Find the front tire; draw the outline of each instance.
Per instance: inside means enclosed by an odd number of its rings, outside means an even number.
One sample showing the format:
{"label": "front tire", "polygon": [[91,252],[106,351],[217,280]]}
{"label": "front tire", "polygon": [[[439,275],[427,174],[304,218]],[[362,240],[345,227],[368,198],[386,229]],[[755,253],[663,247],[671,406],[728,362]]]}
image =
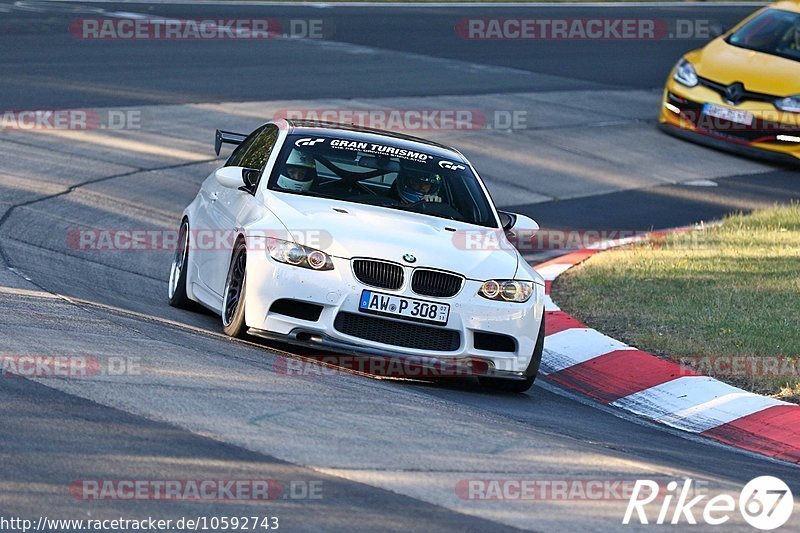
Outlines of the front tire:
{"label": "front tire", "polygon": [[222,311],[221,315],[224,332],[229,336],[237,338],[245,338],[247,327],[245,321],[246,270],[247,255],[245,243],[241,241],[236,246],[233,253],[225,285]]}
{"label": "front tire", "polygon": [[543,351],[545,332],[545,316],[543,312],[537,340],[531,360],[525,373],[527,377],[522,380],[515,380],[502,378],[480,377],[479,382],[482,387],[495,391],[513,393],[522,393],[528,391],[532,386],[536,378],[541,362]]}
{"label": "front tire", "polygon": [[189,241],[190,236],[188,220],[184,219],[181,224],[175,254],[171,266],[168,287],[168,297],[169,305],[177,308],[186,309],[191,309],[193,302],[188,298],[186,290],[188,265]]}

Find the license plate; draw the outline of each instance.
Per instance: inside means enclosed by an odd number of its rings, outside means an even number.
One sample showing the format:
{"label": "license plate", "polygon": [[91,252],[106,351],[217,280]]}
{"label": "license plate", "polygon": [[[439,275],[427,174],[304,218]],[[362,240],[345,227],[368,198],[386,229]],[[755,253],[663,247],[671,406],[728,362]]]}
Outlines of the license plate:
{"label": "license plate", "polygon": [[396,317],[414,321],[424,322],[439,325],[446,325],[450,308],[449,304],[431,302],[399,296],[364,290],[360,299],[359,310],[366,313]]}
{"label": "license plate", "polygon": [[748,111],[736,110],[721,106],[709,103],[705,103],[701,112],[705,115],[730,121],[736,123],[748,126],[752,125],[754,119],[754,115]]}

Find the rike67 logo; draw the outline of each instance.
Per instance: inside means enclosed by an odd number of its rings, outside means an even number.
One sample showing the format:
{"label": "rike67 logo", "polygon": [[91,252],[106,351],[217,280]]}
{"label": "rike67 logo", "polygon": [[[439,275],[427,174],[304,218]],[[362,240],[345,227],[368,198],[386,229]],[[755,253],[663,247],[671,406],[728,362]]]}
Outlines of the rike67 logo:
{"label": "rike67 logo", "polygon": [[[654,523],[659,525],[670,524],[675,525],[683,523],[693,525],[698,523],[698,514],[704,524],[716,526],[724,524],[730,520],[737,509],[747,523],[758,530],[773,530],[786,524],[792,514],[794,502],[791,490],[782,480],[771,476],[760,476],[748,482],[742,490],[737,499],[729,494],[719,494],[705,501],[708,495],[702,494],[692,497],[692,479],[686,479],[680,489],[678,482],[672,481],[666,485],[667,495],[660,494],[661,485],[651,480],[637,480],[632,493],[622,523],[628,524],[637,519],[642,524]],[[649,516],[645,506],[657,500],[662,501],[656,518]]]}

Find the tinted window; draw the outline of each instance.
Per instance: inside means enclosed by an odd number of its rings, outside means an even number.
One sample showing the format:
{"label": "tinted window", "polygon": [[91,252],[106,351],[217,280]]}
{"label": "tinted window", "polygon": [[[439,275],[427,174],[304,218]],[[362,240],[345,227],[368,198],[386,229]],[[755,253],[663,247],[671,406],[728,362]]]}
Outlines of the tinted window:
{"label": "tinted window", "polygon": [[236,147],[226,162],[225,166],[241,166],[241,161],[243,156],[257,137],[266,130],[266,126],[262,126],[247,136],[243,142]]}
{"label": "tinted window", "polygon": [[726,42],[732,45],[794,60],[800,62],[800,13],[796,13],[777,9],[768,9],[749,21],[727,38]]}
{"label": "tinted window", "polygon": [[238,166],[246,168],[261,170],[269,157],[276,142],[278,135],[278,128],[273,125],[267,125],[260,128],[248,136],[245,140],[232,154],[226,163],[226,166]]}

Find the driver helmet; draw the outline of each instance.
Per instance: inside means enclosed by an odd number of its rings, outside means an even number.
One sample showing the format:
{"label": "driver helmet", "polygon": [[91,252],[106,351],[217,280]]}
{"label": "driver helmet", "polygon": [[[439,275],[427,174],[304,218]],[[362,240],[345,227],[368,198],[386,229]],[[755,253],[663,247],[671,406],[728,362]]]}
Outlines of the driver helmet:
{"label": "driver helmet", "polygon": [[277,185],[283,189],[295,191],[309,191],[317,175],[316,170],[316,160],[310,155],[296,150],[292,150],[284,165],[283,169],[277,180]]}
{"label": "driver helmet", "polygon": [[421,201],[427,197],[435,197],[441,188],[442,182],[442,177],[437,174],[433,174],[407,169],[397,177],[397,190],[398,194],[402,200],[408,203],[413,203]]}

